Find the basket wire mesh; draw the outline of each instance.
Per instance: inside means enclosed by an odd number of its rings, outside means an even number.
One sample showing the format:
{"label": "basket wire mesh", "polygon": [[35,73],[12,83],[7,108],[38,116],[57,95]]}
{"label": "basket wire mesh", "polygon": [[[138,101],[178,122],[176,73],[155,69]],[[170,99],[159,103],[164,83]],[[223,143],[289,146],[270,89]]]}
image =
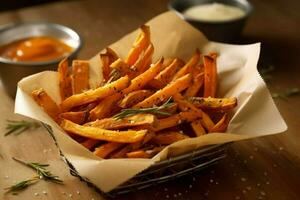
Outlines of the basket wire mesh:
{"label": "basket wire mesh", "polygon": [[215,164],[226,156],[226,151],[228,144],[217,145],[213,145],[203,148],[192,151],[192,152],[181,155],[175,157],[171,157],[165,160],[157,162],[144,171],[138,174],[131,179],[125,183],[119,186],[115,189],[108,193],[104,193],[86,178],[81,176],[76,170],[72,164],[67,160],[61,151],[57,143],[52,131],[51,127],[47,125],[42,123],[50,135],[51,135],[60,151],[60,155],[64,161],[68,164],[70,170],[70,174],[77,177],[81,180],[85,182],[90,186],[100,193],[110,197],[115,197],[115,196],[139,190],[169,181],[190,174],[208,167]]}

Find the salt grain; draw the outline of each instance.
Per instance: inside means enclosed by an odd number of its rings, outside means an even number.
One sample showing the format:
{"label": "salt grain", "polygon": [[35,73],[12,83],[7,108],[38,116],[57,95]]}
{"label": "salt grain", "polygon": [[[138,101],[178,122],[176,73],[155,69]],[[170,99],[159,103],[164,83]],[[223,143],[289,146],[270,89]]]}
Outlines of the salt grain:
{"label": "salt grain", "polygon": [[68,195],[71,199],[73,195],[71,194]]}
{"label": "salt grain", "polygon": [[279,147],[279,149],[281,152],[284,148],[283,147]]}
{"label": "salt grain", "polygon": [[39,194],[38,193],[34,193],[34,196],[38,196]]}
{"label": "salt grain", "polygon": [[268,175],[267,172],[264,172],[264,175],[267,176]]}
{"label": "salt grain", "polygon": [[255,146],[254,151],[258,151],[258,148],[256,147]]}
{"label": "salt grain", "polygon": [[241,181],[245,182],[247,179],[243,177],[242,176]]}
{"label": "salt grain", "polygon": [[7,175],[3,178],[8,179],[10,177]]}
{"label": "salt grain", "polygon": [[245,190],[243,190],[242,193],[245,194],[248,192]]}
{"label": "salt grain", "polygon": [[189,185],[189,188],[192,188],[192,185]]}
{"label": "salt grain", "polygon": [[47,195],[47,192],[46,191],[42,191],[43,194],[46,195]]}
{"label": "salt grain", "polygon": [[254,159],[254,156],[253,157],[252,155],[248,157],[252,160]]}
{"label": "salt grain", "polygon": [[276,168],[278,166],[275,164],[273,164],[273,167]]}
{"label": "salt grain", "polygon": [[247,186],[246,188],[249,192],[252,188],[250,186]]}
{"label": "salt grain", "polygon": [[166,198],[169,198],[169,195],[166,195]]}
{"label": "salt grain", "polygon": [[80,193],[81,192],[77,190],[76,192],[79,196]]}
{"label": "salt grain", "polygon": [[271,183],[268,181],[265,183],[268,185]]}
{"label": "salt grain", "polygon": [[262,191],[259,193],[263,196],[265,196],[267,194],[263,191]]}
{"label": "salt grain", "polygon": [[212,179],[210,179],[210,183],[213,183],[215,181]]}
{"label": "salt grain", "polygon": [[236,196],[235,199],[238,200],[241,198],[238,196]]}
{"label": "salt grain", "polygon": [[166,188],[164,188],[164,191],[168,191],[168,189]]}

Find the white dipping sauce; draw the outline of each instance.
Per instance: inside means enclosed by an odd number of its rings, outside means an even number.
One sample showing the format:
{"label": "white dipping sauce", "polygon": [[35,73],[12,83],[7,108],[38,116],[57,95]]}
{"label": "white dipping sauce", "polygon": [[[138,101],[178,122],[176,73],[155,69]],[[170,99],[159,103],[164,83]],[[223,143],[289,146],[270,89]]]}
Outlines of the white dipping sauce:
{"label": "white dipping sauce", "polygon": [[233,6],[223,4],[219,3],[213,3],[211,4],[205,4],[193,6],[185,10],[183,13],[186,17],[197,20],[215,22],[223,21],[227,21],[240,18],[246,15],[245,11],[240,8]]}

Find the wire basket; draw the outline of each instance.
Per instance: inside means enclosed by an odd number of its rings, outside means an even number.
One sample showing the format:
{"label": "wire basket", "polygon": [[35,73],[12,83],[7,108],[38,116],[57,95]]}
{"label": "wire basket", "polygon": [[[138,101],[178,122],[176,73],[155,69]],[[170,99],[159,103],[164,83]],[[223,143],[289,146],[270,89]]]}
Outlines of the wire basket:
{"label": "wire basket", "polygon": [[85,182],[92,187],[97,191],[110,197],[114,197],[118,195],[136,191],[178,178],[192,173],[203,169],[215,164],[226,156],[226,150],[229,144],[216,145],[212,145],[204,148],[198,149],[188,153],[174,157],[169,158],[165,160],[157,162],[144,171],[138,174],[128,181],[115,189],[108,193],[104,193],[87,179],[83,177],[77,172],[73,166],[65,157],[61,151],[57,143],[52,131],[51,127],[45,124],[42,124],[53,138],[60,151],[60,154],[63,159],[68,165],[70,169],[70,174],[77,177],[81,180]]}

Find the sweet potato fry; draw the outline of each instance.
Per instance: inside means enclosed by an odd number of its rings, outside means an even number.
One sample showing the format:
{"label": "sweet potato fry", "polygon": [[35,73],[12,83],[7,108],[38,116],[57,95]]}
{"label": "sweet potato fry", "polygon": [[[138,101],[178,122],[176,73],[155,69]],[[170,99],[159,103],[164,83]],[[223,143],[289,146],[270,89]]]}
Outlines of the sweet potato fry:
{"label": "sweet potato fry", "polygon": [[72,64],[72,84],[73,94],[77,94],[80,93],[85,90],[89,89],[89,65],[88,61],[78,60],[74,60]]}
{"label": "sweet potato fry", "polygon": [[107,82],[109,80],[109,76],[111,72],[110,66],[114,61],[118,59],[118,57],[117,55],[111,48],[107,47],[106,50],[106,52],[102,54],[100,54],[100,59],[102,63],[102,71],[104,82]]}
{"label": "sweet potato fry", "polygon": [[211,132],[226,132],[227,126],[228,128],[229,119],[227,114],[225,113],[221,119],[211,130]]}
{"label": "sweet potato fry", "polygon": [[136,150],[138,151],[134,151],[127,153],[126,152],[126,156],[129,158],[150,158],[151,156],[150,154],[143,150]]}
{"label": "sweet potato fry", "polygon": [[153,94],[153,91],[149,90],[138,90],[130,93],[124,98],[120,101],[119,106],[122,108],[127,108],[131,107],[141,101]]}
{"label": "sweet potato fry", "polygon": [[201,115],[195,111],[189,110],[190,111],[181,112],[179,113],[166,118],[160,119],[158,120],[158,124],[154,129],[155,131],[159,131],[164,129],[173,127],[178,125],[184,122],[191,122],[201,117]]}
{"label": "sweet potato fry", "polygon": [[86,111],[79,111],[75,112],[68,112],[62,113],[59,115],[60,117],[71,121],[78,124],[82,124],[85,123],[88,118],[88,112]]}
{"label": "sweet potato fry", "polygon": [[150,43],[150,44],[145,51],[139,58],[134,65],[135,69],[136,69],[136,73],[132,74],[136,76],[137,75],[144,72],[145,71],[146,71],[150,64],[152,60],[152,56],[154,51],[154,48],[152,43]]}
{"label": "sweet potato fry", "polygon": [[152,88],[159,89],[160,89],[167,85],[173,78],[173,77],[178,70],[182,65],[183,64],[182,61],[176,58],[177,59],[174,59],[172,63],[160,72],[149,84]]}
{"label": "sweet potato fry", "polygon": [[200,59],[200,53],[199,48],[198,50],[197,48],[195,53],[185,65],[174,75],[173,80],[175,80],[187,74],[192,72],[193,68],[197,65]]}
{"label": "sweet potato fry", "polygon": [[131,70],[130,66],[121,59],[120,58],[116,60],[112,63],[111,62],[110,68],[111,72],[113,70],[117,70],[120,75],[120,76],[124,76],[129,74]]}
{"label": "sweet potato fry", "polygon": [[95,147],[100,141],[98,140],[90,139],[86,139],[85,141],[81,143],[83,146],[90,150],[92,150],[94,146]]}
{"label": "sweet potato fry", "polygon": [[164,131],[166,132],[157,133],[153,138],[151,141],[159,145],[168,145],[181,140],[188,138],[188,136],[183,134],[179,132],[173,131]]}
{"label": "sweet potato fry", "polygon": [[197,74],[197,75],[193,77],[193,84],[187,89],[185,93],[185,97],[191,97],[196,96],[203,84],[204,80],[204,73],[201,73]]}
{"label": "sweet potato fry", "polygon": [[90,116],[92,120],[101,119],[105,117],[107,117],[107,115],[115,104],[125,95],[136,90],[140,90],[141,89],[151,80],[158,74],[163,61],[163,59],[161,59],[152,66],[146,71],[138,76],[132,80],[130,85],[119,93],[116,94],[112,96],[108,97],[102,101],[90,112]]}
{"label": "sweet potato fry", "polygon": [[118,149],[122,147],[125,144],[113,142],[109,142],[107,143],[102,145],[96,148],[94,152],[93,153],[93,154],[98,156],[102,158],[106,158],[109,154]]}
{"label": "sweet potato fry", "polygon": [[150,114],[138,114],[131,116],[118,120],[114,118],[107,118],[100,120],[98,120],[85,124],[85,126],[97,127],[99,128],[111,130],[128,128],[133,127],[145,125],[155,126],[157,122],[156,118],[154,115]]}
{"label": "sweet potato fry", "polygon": [[43,109],[53,120],[59,124],[60,122],[60,118],[59,116],[60,112],[61,112],[59,107],[47,93],[41,88],[41,89],[34,90],[31,94],[36,103],[43,108]]}
{"label": "sweet potato fry", "polygon": [[216,63],[216,59],[213,55],[213,57],[209,56],[204,56],[204,62],[203,60],[204,66],[204,97],[214,97],[216,96],[217,86],[217,74]]}
{"label": "sweet potato fry", "polygon": [[180,110],[183,111],[191,110],[195,112],[201,122],[201,123],[209,132],[213,128],[215,124],[214,123],[207,114],[200,109],[196,107],[191,103],[185,99],[184,98],[181,94],[177,93],[178,94],[173,95],[173,97],[175,101],[178,105]]}
{"label": "sweet potato fry", "polygon": [[93,121],[98,119],[102,119],[110,116],[112,110],[112,106],[113,108],[121,98],[123,95],[120,93],[116,93],[116,94],[109,96],[104,99],[95,107],[90,111],[90,119]]}
{"label": "sweet potato fry", "polygon": [[130,86],[122,91],[123,94],[125,95],[136,90],[140,90],[141,89],[150,81],[159,73],[164,59],[162,58],[156,62],[156,63],[143,73],[138,76],[132,80]]}
{"label": "sweet potato fry", "polygon": [[206,132],[202,125],[201,126],[201,122],[200,120],[196,120],[192,122],[191,125],[196,135],[196,136],[200,136],[206,134]]}
{"label": "sweet potato fry", "polygon": [[144,137],[147,132],[147,130],[134,131],[133,130],[123,131],[117,131],[107,130],[95,127],[78,125],[68,120],[63,119],[61,125],[61,127],[65,130],[78,135],[92,139],[108,141],[113,142],[126,143],[130,143],[137,142],[143,140]]}
{"label": "sweet potato fry", "polygon": [[237,98],[233,97],[227,98],[215,98],[207,97],[209,98],[197,97],[192,97],[188,99],[193,105],[204,110],[217,111],[227,111],[236,107],[237,105]]}
{"label": "sweet potato fry", "polygon": [[102,99],[106,97],[114,94],[120,91],[125,88],[129,85],[129,80],[128,76],[125,76],[111,83],[105,85],[96,89],[89,90],[85,92],[78,94],[73,95],[64,100],[61,104],[61,107],[63,111],[67,111],[76,106],[82,105],[98,100]]}
{"label": "sweet potato fry", "polygon": [[143,25],[141,27],[141,32],[136,39],[131,50],[130,50],[125,62],[129,65],[132,66],[137,60],[142,52],[149,46],[150,42],[150,30],[149,26]]}
{"label": "sweet potato fry", "polygon": [[180,92],[187,88],[190,85],[191,81],[191,76],[192,75],[188,74],[184,76],[180,78],[179,78],[173,82],[163,88],[164,89],[159,90],[155,93],[141,102],[132,107],[137,108],[141,108],[152,107],[153,105],[157,105],[162,102],[166,100],[170,97],[176,93]]}
{"label": "sweet potato fry", "polygon": [[115,152],[110,155],[110,158],[122,158],[126,157],[126,153],[131,152],[129,151],[134,151],[140,148],[145,144],[151,140],[155,135],[155,133],[151,131],[149,131],[145,136],[143,140],[142,141],[129,144],[128,144],[121,149]]}
{"label": "sweet potato fry", "polygon": [[69,72],[68,61],[67,57],[60,62],[58,66],[59,82],[60,93],[61,99],[62,101],[68,97],[72,95],[72,81]]}

